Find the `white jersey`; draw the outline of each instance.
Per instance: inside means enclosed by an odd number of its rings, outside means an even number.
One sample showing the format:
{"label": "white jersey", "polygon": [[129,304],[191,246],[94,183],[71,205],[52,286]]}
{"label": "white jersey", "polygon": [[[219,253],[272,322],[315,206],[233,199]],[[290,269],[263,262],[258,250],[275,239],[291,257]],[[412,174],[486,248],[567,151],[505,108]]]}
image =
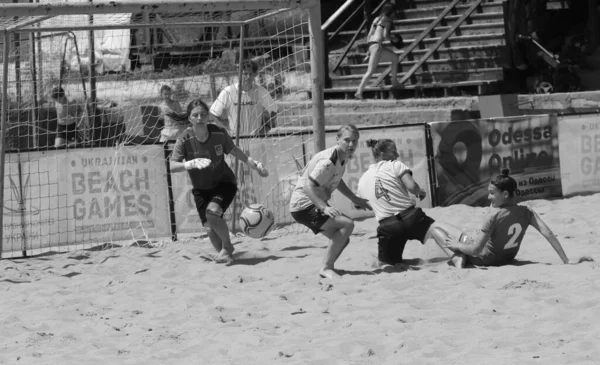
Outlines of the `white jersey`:
{"label": "white jersey", "polygon": [[316,188],[316,195],[321,199],[326,202],[331,199],[332,194],[337,188],[342,178],[346,168],[346,164],[342,162],[339,158],[336,147],[332,147],[318,153],[310,160],[303,173],[298,179],[296,186],[292,193],[290,203],[290,211],[294,212],[306,209],[313,203],[303,190],[303,187],[312,183]]}
{"label": "white jersey", "polygon": [[[259,85],[254,85],[252,89],[248,91],[242,91],[241,105],[240,130],[240,135],[253,135],[259,130],[263,123],[262,111],[277,112],[277,106],[268,91],[263,87]],[[238,84],[234,84],[226,87],[221,92],[210,108],[210,113],[220,118],[227,117],[229,124],[227,128],[231,135],[235,135],[237,130],[238,98]]]}
{"label": "white jersey", "polygon": [[378,221],[380,221],[404,211],[416,205],[415,200],[409,195],[409,191],[401,180],[402,176],[407,173],[412,174],[411,170],[404,164],[397,160],[392,161],[381,161],[375,164],[370,165],[368,169],[361,177],[358,184],[358,193],[357,195],[368,200]]}

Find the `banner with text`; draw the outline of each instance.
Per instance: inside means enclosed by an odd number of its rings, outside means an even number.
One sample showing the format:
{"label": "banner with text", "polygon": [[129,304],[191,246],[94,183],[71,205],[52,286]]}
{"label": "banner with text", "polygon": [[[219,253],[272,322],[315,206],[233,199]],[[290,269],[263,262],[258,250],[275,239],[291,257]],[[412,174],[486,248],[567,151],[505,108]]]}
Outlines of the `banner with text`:
{"label": "banner with text", "polygon": [[562,186],[562,195],[567,196],[582,193],[591,193],[600,192],[600,117],[596,114],[592,115],[581,115],[559,116],[558,121],[560,152],[560,157],[563,162],[560,167]]}
{"label": "banner with text", "polygon": [[[375,161],[370,148],[365,145],[365,141],[369,139],[392,139],[396,144],[400,160],[412,170],[414,179],[424,190],[429,191],[430,181],[427,160],[425,125],[388,126],[377,128],[368,128],[360,129],[359,145],[353,157],[348,163],[343,179],[352,192],[356,193],[359,179]],[[338,191],[335,191],[330,204],[351,218],[365,218],[374,216],[373,212],[356,209],[350,201]],[[337,132],[327,132],[326,137],[326,144],[327,148],[337,145]],[[431,197],[429,193],[424,200],[415,199],[417,206],[427,208],[432,206]],[[311,143],[306,146],[310,157],[314,156],[314,145]]]}
{"label": "banner with text", "polygon": [[517,197],[519,201],[561,196],[561,183],[559,157],[557,115],[528,116],[480,120],[430,123],[433,142],[434,165],[437,178],[436,200],[437,206],[446,206],[454,204],[464,204],[474,206],[488,206],[488,184],[492,177],[500,173],[502,168],[510,168],[510,174],[518,183]]}
{"label": "banner with text", "polygon": [[[11,249],[22,246],[29,250],[51,247],[66,246],[74,249],[87,247],[91,244],[125,240],[134,240],[158,237],[171,237],[168,206],[168,193],[162,146],[137,146],[115,149],[79,149],[25,153],[19,155],[20,183],[14,190],[19,192],[18,208],[22,223],[19,228],[14,220],[6,220],[7,212],[5,208],[5,224],[11,222],[12,231],[4,233],[15,237],[10,244]],[[14,200],[7,202],[5,193],[5,202],[11,215],[15,215]],[[15,178],[10,174],[9,182]],[[7,249],[6,243],[2,249]]]}

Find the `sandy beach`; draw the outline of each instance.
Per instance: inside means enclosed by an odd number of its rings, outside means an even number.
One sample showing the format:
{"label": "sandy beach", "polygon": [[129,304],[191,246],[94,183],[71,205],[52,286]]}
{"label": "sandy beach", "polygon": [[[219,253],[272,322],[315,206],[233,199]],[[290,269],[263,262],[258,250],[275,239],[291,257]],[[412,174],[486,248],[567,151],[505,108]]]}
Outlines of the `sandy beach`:
{"label": "sandy beach", "polygon": [[[376,249],[374,218],[358,222],[350,245],[336,265],[347,272],[336,282],[318,278],[318,271],[327,239],[292,226],[276,231],[262,241],[243,237],[236,240],[236,263],[226,267],[202,259],[213,250],[206,238],[159,245],[138,245],[49,254],[25,259],[0,260],[1,320],[0,364],[330,364],[600,364],[600,219],[600,194],[590,196],[527,202],[555,232],[571,260],[587,254],[597,261],[565,266],[546,240],[530,227],[514,265],[497,268],[454,269],[432,240],[424,246],[410,240],[405,251],[406,265],[387,273],[374,270],[372,264]],[[480,226],[486,209],[457,205],[453,207],[425,209],[433,218],[463,227],[468,232]]]}

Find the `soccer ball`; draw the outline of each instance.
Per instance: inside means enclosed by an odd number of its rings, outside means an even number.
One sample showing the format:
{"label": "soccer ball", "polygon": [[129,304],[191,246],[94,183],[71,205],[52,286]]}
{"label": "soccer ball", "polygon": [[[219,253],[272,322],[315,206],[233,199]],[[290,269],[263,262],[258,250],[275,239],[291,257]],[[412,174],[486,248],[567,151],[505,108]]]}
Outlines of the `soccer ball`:
{"label": "soccer ball", "polygon": [[275,220],[272,212],[260,204],[252,204],[243,210],[240,216],[240,226],[243,233],[252,238],[262,238],[269,234],[275,226]]}

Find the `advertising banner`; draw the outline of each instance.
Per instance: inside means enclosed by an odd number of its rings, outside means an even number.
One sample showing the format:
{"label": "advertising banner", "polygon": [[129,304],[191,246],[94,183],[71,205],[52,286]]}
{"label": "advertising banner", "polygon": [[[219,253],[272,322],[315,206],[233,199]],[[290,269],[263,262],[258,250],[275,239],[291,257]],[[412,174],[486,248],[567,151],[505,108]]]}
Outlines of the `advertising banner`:
{"label": "advertising banner", "polygon": [[592,115],[580,115],[562,116],[558,118],[559,139],[560,149],[560,158],[562,162],[560,166],[562,185],[562,192],[564,196],[567,196],[580,193],[591,193],[600,192],[600,117],[596,114]]}
{"label": "advertising banner", "polygon": [[[424,190],[429,192],[430,181],[427,160],[425,125],[408,125],[406,126],[394,126],[360,129],[359,145],[354,156],[348,163],[343,179],[350,190],[356,193],[359,179],[371,164],[375,163],[371,149],[364,144],[367,139],[392,139],[396,144],[400,160],[412,170],[414,179]],[[374,217],[374,212],[356,209],[349,200],[338,191],[334,191],[331,201],[331,205],[351,218],[361,218]],[[337,132],[327,132],[326,137],[326,147],[330,148],[337,144]],[[423,201],[415,198],[418,207],[428,208],[432,206],[431,197],[429,193]],[[311,158],[314,154],[314,143],[307,143],[307,149],[310,153]]]}
{"label": "advertising banner", "polygon": [[481,120],[430,123],[433,142],[434,165],[437,178],[436,200],[438,206],[446,206],[454,204],[464,204],[474,206],[486,206],[490,203],[487,198],[489,181],[504,168],[509,168],[511,176],[518,182],[517,201],[561,196],[561,183],[559,157],[557,120],[555,115],[539,115]]}
{"label": "advertising banner", "polygon": [[[137,146],[114,149],[77,149],[19,154],[20,182],[16,184],[14,174],[10,174],[8,180],[13,180],[13,190],[20,198],[7,200],[10,195],[5,194],[5,204],[11,215],[15,215],[15,205],[24,217],[19,228],[16,220],[6,220],[7,210],[5,208],[5,224],[11,223],[12,231],[4,231],[12,237],[10,247],[24,246],[28,250],[60,246],[89,247],[91,243],[98,243],[154,237],[171,237],[168,204],[168,194],[162,146]],[[18,229],[22,230],[19,243],[14,240],[19,237]]]}
{"label": "advertising banner", "polygon": [[[293,222],[289,210],[289,200],[297,179],[299,169],[304,166],[303,143],[301,136],[287,136],[279,138],[273,137],[266,138],[244,139],[240,140],[240,148],[254,159],[263,163],[269,172],[269,177],[261,178],[254,170],[249,169],[245,163],[238,161],[238,192],[234,201],[225,213],[224,218],[232,228],[234,207],[237,217],[246,206],[257,203],[262,204],[273,212],[277,224],[285,224]],[[191,182],[187,173],[172,173],[171,177],[175,207],[175,213],[178,233],[200,233],[204,231],[198,215],[193,197]],[[233,171],[235,168],[235,158],[229,154],[225,159]],[[240,226],[236,222],[236,227]]]}

